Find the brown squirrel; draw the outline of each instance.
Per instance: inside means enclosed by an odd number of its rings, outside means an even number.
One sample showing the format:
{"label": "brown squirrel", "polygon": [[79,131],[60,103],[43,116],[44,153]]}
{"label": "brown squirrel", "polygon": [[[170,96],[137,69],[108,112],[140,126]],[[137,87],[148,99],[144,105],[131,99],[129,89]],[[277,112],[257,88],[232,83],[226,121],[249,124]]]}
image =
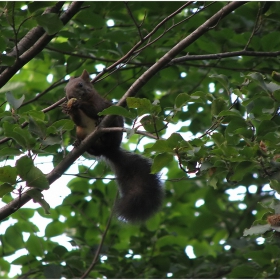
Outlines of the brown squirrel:
{"label": "brown squirrel", "polygon": [[[116,213],[119,219],[129,222],[141,222],[146,220],[159,210],[163,200],[163,190],[162,185],[157,174],[151,174],[151,164],[149,160],[137,154],[123,150],[120,146],[122,139],[122,131],[104,133],[96,142],[92,143],[92,146],[86,151],[90,154],[96,156],[103,156],[109,164],[116,175],[121,197],[116,203],[115,208]],[[76,78],[71,77],[65,88],[66,95],[68,102],[63,104],[63,111],[69,115],[76,125],[76,133],[77,139],[73,146],[78,146],[82,140],[92,132],[100,123],[102,118],[97,114],[113,104],[100,96],[92,86],[88,72],[84,70],[81,76]],[[122,116],[114,116],[113,121],[106,127],[124,127],[124,122]]]}

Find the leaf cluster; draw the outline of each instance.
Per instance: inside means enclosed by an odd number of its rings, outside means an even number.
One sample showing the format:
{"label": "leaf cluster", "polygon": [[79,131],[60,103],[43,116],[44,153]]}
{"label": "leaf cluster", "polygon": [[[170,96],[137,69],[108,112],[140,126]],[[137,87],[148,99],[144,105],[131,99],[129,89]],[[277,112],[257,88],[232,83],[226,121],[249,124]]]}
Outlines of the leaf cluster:
{"label": "leaf cluster", "polygon": [[[105,2],[28,2],[0,2],[1,49],[0,66],[0,196],[2,200],[0,215],[4,219],[1,225],[0,258],[1,278],[7,278],[12,270],[11,264],[21,266],[21,278],[259,278],[279,278],[279,229],[278,220],[280,183],[279,146],[280,126],[279,107],[280,103],[279,66],[279,18],[280,4],[276,2],[245,2],[209,27],[176,56],[171,57],[164,67],[154,73],[148,71],[155,65],[188,36],[192,37],[207,20],[234,3],[218,2]],[[153,160],[152,173],[160,173],[165,189],[165,198],[162,210],[144,224],[130,225],[117,221],[112,212],[114,202],[118,194],[114,174],[104,162],[97,162],[85,154],[73,164],[79,172],[67,184],[69,191],[54,208],[42,193],[52,191],[52,184],[73,162],[68,161],[70,147],[75,138],[74,124],[61,110],[64,94],[63,88],[70,76],[79,76],[84,68],[92,75],[94,86],[101,95],[113,100],[114,104],[99,115],[122,115],[125,119],[125,130],[128,140],[123,141],[123,148],[143,155]],[[126,106],[120,107],[115,104],[129,90],[135,89],[136,82],[141,85],[125,100]],[[46,175],[40,162],[51,160],[53,171]],[[34,202],[38,209],[20,207],[27,196]],[[33,221],[35,217],[48,221],[44,229]],[[26,253],[15,257],[11,263],[7,258],[24,249]],[[194,257],[190,253],[189,248],[193,249]]]}

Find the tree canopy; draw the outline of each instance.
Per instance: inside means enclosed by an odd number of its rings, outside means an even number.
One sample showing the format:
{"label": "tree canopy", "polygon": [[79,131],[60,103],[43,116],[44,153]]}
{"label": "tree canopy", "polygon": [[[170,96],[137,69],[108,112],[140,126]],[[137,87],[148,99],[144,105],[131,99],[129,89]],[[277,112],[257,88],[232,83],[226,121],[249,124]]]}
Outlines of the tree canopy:
{"label": "tree canopy", "polygon": [[[279,2],[105,2],[10,2],[0,2],[1,47],[0,68],[0,154],[1,162],[0,173],[1,221],[11,223],[2,233],[0,241],[0,278],[7,278],[12,269],[12,264],[21,266],[21,278],[280,278],[279,258],[280,194],[280,115],[280,75],[279,71],[280,37]],[[65,101],[64,88],[70,76],[79,76],[85,68],[90,73],[94,87],[102,95],[115,103],[103,115],[117,114],[125,117],[124,149],[141,154],[153,161],[152,172],[161,174],[165,192],[165,199],[161,210],[145,223],[133,225],[119,221],[114,215],[113,206],[118,193],[114,175],[105,162],[96,160],[85,153],[87,143],[99,137],[95,131],[77,148],[71,149],[75,138],[74,124],[59,106]],[[78,166],[79,173],[66,184],[70,191],[59,206],[51,207],[43,195],[53,190],[53,197],[57,195],[52,184],[61,176],[67,179],[69,166]],[[50,219],[43,236],[38,234],[40,225],[31,221],[35,215]],[[52,160],[52,172],[44,174],[43,165],[37,163],[46,161],[46,157]],[[29,252],[9,262],[6,258],[24,248]],[[61,236],[71,238],[67,248],[52,238]],[[24,207],[28,201],[33,201],[34,208]]]}

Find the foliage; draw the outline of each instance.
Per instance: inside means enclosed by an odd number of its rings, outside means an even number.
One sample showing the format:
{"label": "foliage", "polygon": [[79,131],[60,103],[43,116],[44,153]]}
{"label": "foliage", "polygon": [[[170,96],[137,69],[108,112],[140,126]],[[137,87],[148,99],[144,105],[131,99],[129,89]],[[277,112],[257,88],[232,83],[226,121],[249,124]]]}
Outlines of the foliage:
{"label": "foliage", "polygon": [[[0,98],[0,195],[3,207],[0,211],[2,221],[14,220],[1,236],[0,278],[7,278],[12,266],[5,258],[24,248],[29,252],[14,259],[11,264],[22,266],[20,278],[221,278],[278,278],[280,255],[275,245],[279,245],[279,206],[280,178],[279,155],[280,119],[279,115],[280,93],[278,61],[280,43],[279,24],[280,2],[227,3],[223,2],[114,2],[28,2],[0,2],[1,17]],[[135,143],[135,152],[140,153],[142,144],[144,155],[153,160],[152,172],[161,172],[166,194],[162,210],[144,224],[131,225],[118,221],[112,214],[112,207],[117,194],[117,189],[110,170],[103,161],[96,163],[85,154],[76,162],[83,150],[69,152],[68,148],[75,139],[74,125],[58,106],[64,101],[64,88],[69,76],[79,76],[84,68],[92,75],[98,92],[121,105],[125,93],[126,107],[112,106],[101,114],[117,114],[125,116],[128,140],[122,146],[128,150]],[[72,193],[65,196],[62,204],[52,208],[42,194],[52,190],[52,183],[73,164],[78,166],[80,172],[67,184]],[[39,226],[30,221],[37,214],[50,220],[42,237],[39,233]],[[44,161],[46,156],[52,156],[53,171],[46,175],[34,159]],[[52,237],[65,236],[71,237],[69,248],[54,241]],[[22,207],[31,197],[37,209]],[[193,248],[195,258],[186,252],[186,248]],[[86,158],[95,165],[88,169]],[[206,20],[216,16],[211,23]],[[231,195],[238,192],[237,198]]]}

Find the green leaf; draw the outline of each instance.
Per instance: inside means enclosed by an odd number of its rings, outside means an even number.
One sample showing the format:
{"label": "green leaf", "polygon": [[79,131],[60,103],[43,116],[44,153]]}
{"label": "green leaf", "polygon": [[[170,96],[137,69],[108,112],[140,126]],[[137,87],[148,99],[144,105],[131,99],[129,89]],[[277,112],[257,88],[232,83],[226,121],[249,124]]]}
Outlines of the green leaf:
{"label": "green leaf", "polygon": [[27,176],[27,175],[32,168],[34,167],[33,162],[29,157],[25,156],[24,156],[17,160],[16,165],[18,171],[20,176],[22,177],[22,179],[26,180]]}
{"label": "green leaf", "polygon": [[230,274],[230,278],[237,279],[255,278],[256,270],[255,266],[251,265],[253,266],[242,264],[238,266],[236,266],[234,267]]}
{"label": "green leaf", "polygon": [[11,157],[19,155],[22,153],[19,149],[12,148],[8,147],[4,147],[4,148],[0,150],[0,157],[4,157],[8,156]]}
{"label": "green leaf", "polygon": [[190,96],[189,95],[185,93],[182,93],[178,95],[177,96],[175,100],[175,108],[181,108],[182,106],[186,105],[189,100],[190,100]]}
{"label": "green leaf", "polygon": [[273,95],[275,99],[279,102],[280,100],[280,90],[277,90],[273,92]]}
{"label": "green leaf", "polygon": [[182,141],[184,144],[188,144],[189,143],[185,141],[179,133],[172,133],[171,135],[166,141],[169,146],[169,147],[176,148],[174,147],[179,147]]}
{"label": "green leaf", "polygon": [[15,110],[17,110],[22,104],[25,98],[24,94],[20,99],[16,99],[11,92],[7,92],[6,94],[6,98],[11,107]]}
{"label": "green leaf", "polygon": [[53,5],[55,3],[48,1],[36,1],[34,2],[28,3],[28,9],[30,13],[33,13],[39,10]]}
{"label": "green leaf", "polygon": [[33,234],[30,234],[30,235],[27,241],[26,242],[26,248],[28,249],[29,253],[35,256],[43,256],[44,254],[44,252],[41,240],[39,239],[41,238]]}
{"label": "green leaf", "polygon": [[251,80],[257,83],[265,92],[269,92],[267,87],[264,81],[264,79],[262,75],[262,74],[255,72],[250,74],[249,74],[245,77],[247,77]]}
{"label": "green leaf", "polygon": [[222,74],[218,75],[213,75],[209,76],[209,77],[214,79],[218,81],[228,92],[229,89],[229,85],[230,87],[229,82],[227,76],[226,76]]}
{"label": "green leaf", "polygon": [[0,264],[1,270],[2,272],[4,277],[2,278],[6,277],[7,278],[4,273],[4,272],[8,272],[9,271],[11,266],[9,262],[3,259],[0,259]]}
{"label": "green leaf", "polygon": [[276,130],[278,126],[273,121],[269,120],[263,120],[259,125],[257,128],[257,135],[262,137],[269,133],[270,132],[272,132]]}
{"label": "green leaf", "polygon": [[29,118],[29,124],[28,128],[30,132],[40,137],[41,138],[45,138],[46,134],[46,124],[43,122],[42,121],[33,119],[30,115]]}
{"label": "green leaf", "polygon": [[190,102],[202,103],[205,104],[209,99],[212,102],[214,100],[212,95],[211,94],[207,94],[201,91],[199,91],[192,93],[190,96]]}
{"label": "green leaf", "polygon": [[277,199],[273,199],[270,205],[269,204],[269,208],[274,210],[275,214],[280,214],[280,201]]}
{"label": "green leaf", "polygon": [[34,256],[28,255],[25,255],[21,256],[17,258],[13,261],[12,262],[13,265],[30,265],[30,262],[31,264],[34,260]]}
{"label": "green leaf", "polygon": [[13,225],[13,226],[8,227],[5,233],[5,240],[9,245],[15,249],[20,249],[24,247],[24,244],[22,234],[20,230],[17,225]]}
{"label": "green leaf", "polygon": [[50,207],[49,205],[45,200],[43,195],[39,189],[29,189],[31,190],[27,190],[29,191],[27,192],[29,196],[33,198],[33,201],[39,203],[44,210],[45,212],[45,214],[50,214]]}
{"label": "green leaf", "polygon": [[79,57],[73,56],[69,56],[67,60],[67,65],[66,72],[67,74],[71,73],[77,69],[81,67],[84,62],[84,60],[83,60]]}
{"label": "green leaf", "polygon": [[160,216],[158,215],[154,215],[153,217],[149,219],[146,223],[146,226],[149,231],[153,231],[157,230],[160,226],[161,222]]}
{"label": "green leaf", "polygon": [[21,178],[26,182],[29,187],[35,187],[41,189],[48,189],[49,185],[48,181],[42,171],[33,165],[33,162],[29,157],[25,156],[16,161],[16,167]]}
{"label": "green leaf", "polygon": [[31,135],[25,130],[21,128],[18,124],[14,124],[14,125],[7,122],[4,122],[3,125],[4,133],[6,137],[8,137],[12,138],[19,144],[23,147],[28,149],[32,148],[33,144],[35,144],[35,139],[33,139]]}
{"label": "green leaf", "polygon": [[[25,83],[20,81],[16,81],[18,82],[10,82],[6,84],[0,89],[0,93],[5,93],[9,95],[12,95],[11,99],[14,99],[13,95],[11,93],[7,93],[10,91],[14,91],[22,89],[25,85]],[[7,100],[7,95],[6,98]],[[2,57],[1,58],[2,60]]]}
{"label": "green leaf", "polygon": [[275,71],[272,72],[272,77],[275,81],[280,82],[280,73]]}
{"label": "green leaf", "polygon": [[17,169],[15,167],[7,166],[3,166],[5,167],[0,167],[0,182],[14,184],[16,183],[17,173]]}
{"label": "green leaf", "polygon": [[58,221],[54,221],[54,222],[49,223],[46,228],[45,231],[45,236],[47,237],[51,237],[59,235],[63,233],[64,231],[64,227],[63,223],[62,223]]}
{"label": "green leaf", "polygon": [[24,113],[25,116],[25,113],[28,118],[31,117],[32,117],[32,119],[44,121],[46,116],[46,114],[44,112],[40,111],[31,110]]}
{"label": "green leaf", "polygon": [[219,148],[225,141],[225,140],[224,136],[220,133],[217,132],[212,134],[212,139]]}
{"label": "green leaf", "polygon": [[165,125],[163,121],[157,117],[154,117],[150,115],[149,115],[142,117],[141,121],[140,121],[143,126],[145,130],[151,133],[155,133],[155,131],[163,131],[161,130],[165,128]]}
{"label": "green leaf", "polygon": [[5,50],[7,46],[6,43],[5,39],[2,37],[0,39],[0,50],[2,54]]}
{"label": "green leaf", "polygon": [[215,189],[219,188],[217,186],[218,180],[219,179],[214,176],[213,176],[209,179],[208,183],[210,187],[211,186]]}
{"label": "green leaf", "polygon": [[145,98],[141,98],[129,97],[126,99],[128,108],[134,108],[138,109],[139,116],[140,115],[142,115],[146,113],[151,113],[153,105],[151,104],[150,100],[149,100]]}
{"label": "green leaf", "polygon": [[74,128],[74,124],[73,121],[69,120],[60,120],[55,122],[51,125],[57,129],[55,130],[63,131],[67,130],[71,130]]}
{"label": "green leaf", "polygon": [[231,109],[233,110],[229,110],[221,111],[218,115],[219,117],[224,116],[231,116],[238,117],[242,117],[239,111],[235,110]]}
{"label": "green leaf", "polygon": [[157,246],[160,248],[166,246],[170,246],[174,245],[185,246],[189,243],[188,242],[187,238],[186,238],[182,236],[177,236],[165,235],[167,236],[160,237],[157,242]]}
{"label": "green leaf", "polygon": [[64,25],[56,13],[47,13],[36,17],[37,18],[35,18],[39,26],[43,27],[49,35],[52,35],[56,33],[62,29]]}
{"label": "green leaf", "polygon": [[44,274],[47,280],[48,279],[61,279],[62,274],[61,273],[61,267],[57,265],[53,264],[49,264],[51,265],[46,265],[44,268]]}
{"label": "green leaf", "polygon": [[12,130],[19,135],[21,135],[24,139],[25,143],[25,147],[28,149],[32,149],[35,145],[36,143],[36,139],[32,137],[32,136],[28,130],[29,129],[24,129],[18,126],[17,126]]}
{"label": "green leaf", "polygon": [[14,188],[11,184],[7,183],[3,183],[5,184],[1,184],[0,187],[0,197],[2,197],[6,194],[11,192],[15,189]]}
{"label": "green leaf", "polygon": [[164,167],[165,167],[170,164],[170,163],[173,159],[173,156],[171,154],[167,153],[162,153],[164,154],[158,154],[154,159],[151,170],[151,173],[154,174],[158,172]]}
{"label": "green leaf", "polygon": [[264,224],[266,225],[260,225],[252,226],[251,228],[247,229],[244,230],[244,232],[243,236],[254,235],[260,235],[270,230],[271,230],[271,226],[268,224]]}
{"label": "green leaf", "polygon": [[60,245],[56,247],[52,250],[52,252],[60,257],[62,257],[69,251],[63,246]]}
{"label": "green leaf", "polygon": [[256,165],[250,161],[245,161],[238,163],[234,170],[234,174],[231,176],[231,180],[234,181],[241,181],[245,175],[249,174],[250,172],[256,168]]}
{"label": "green leaf", "polygon": [[218,117],[219,113],[225,110],[227,106],[225,100],[221,98],[216,98],[218,99],[213,100],[211,108],[211,114],[216,117],[217,115]]}
{"label": "green leaf", "polygon": [[128,110],[123,107],[119,106],[114,106],[114,105],[105,109],[97,115],[103,116],[101,115],[117,115],[132,119],[134,119],[136,117],[133,113],[128,111]]}
{"label": "green leaf", "polygon": [[276,191],[276,192],[280,194],[280,182],[277,180],[270,180],[270,187]]}

